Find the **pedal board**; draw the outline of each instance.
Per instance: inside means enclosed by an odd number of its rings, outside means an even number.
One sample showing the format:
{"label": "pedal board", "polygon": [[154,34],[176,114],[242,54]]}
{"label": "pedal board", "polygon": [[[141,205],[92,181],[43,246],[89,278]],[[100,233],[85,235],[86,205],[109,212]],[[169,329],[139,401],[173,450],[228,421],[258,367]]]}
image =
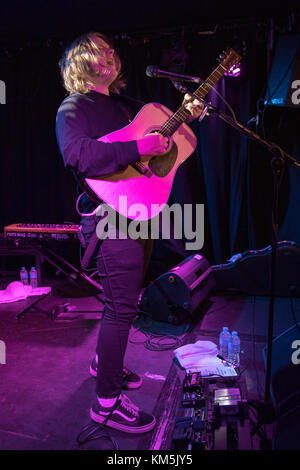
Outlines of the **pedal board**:
{"label": "pedal board", "polygon": [[247,391],[245,383],[239,379],[239,383],[235,380],[227,377],[209,378],[203,378],[200,373],[186,373],[184,380],[182,397],[176,414],[174,431],[172,439],[172,449],[177,450],[231,450],[252,449],[251,437],[247,403]]}

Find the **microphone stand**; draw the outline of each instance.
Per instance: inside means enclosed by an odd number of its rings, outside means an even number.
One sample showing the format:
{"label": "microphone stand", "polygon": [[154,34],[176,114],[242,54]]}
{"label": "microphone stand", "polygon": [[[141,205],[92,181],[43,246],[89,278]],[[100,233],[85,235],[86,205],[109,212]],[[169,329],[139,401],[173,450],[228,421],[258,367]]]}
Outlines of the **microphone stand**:
{"label": "microphone stand", "polygon": [[267,350],[266,373],[264,401],[258,409],[258,422],[253,434],[257,432],[263,424],[272,424],[275,419],[275,414],[273,406],[270,400],[271,370],[272,362],[272,346],[273,336],[274,308],[276,277],[277,244],[278,230],[278,211],[279,189],[282,176],[282,172],[286,160],[300,168],[300,163],[292,156],[283,150],[275,143],[264,139],[227,114],[201,99],[189,91],[181,83],[172,81],[174,85],[182,94],[188,94],[194,99],[200,100],[208,109],[208,115],[214,114],[246,137],[264,146],[273,155],[270,164],[273,174],[273,195],[271,237],[271,259],[270,282],[269,308],[268,313],[268,335]]}

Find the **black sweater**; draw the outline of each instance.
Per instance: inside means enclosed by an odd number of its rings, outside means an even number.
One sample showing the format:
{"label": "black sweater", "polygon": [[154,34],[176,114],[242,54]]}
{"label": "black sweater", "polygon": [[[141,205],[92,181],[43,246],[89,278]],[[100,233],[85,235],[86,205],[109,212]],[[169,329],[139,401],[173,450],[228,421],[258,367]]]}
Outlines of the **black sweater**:
{"label": "black sweater", "polygon": [[75,93],[65,98],[58,110],[56,124],[56,133],[59,146],[65,165],[72,167],[79,176],[88,177],[94,177],[117,172],[125,168],[129,165],[140,160],[136,141],[105,143],[97,141],[98,138],[126,126],[142,107],[143,103],[115,94],[108,96],[95,91],[91,91],[86,94]]}

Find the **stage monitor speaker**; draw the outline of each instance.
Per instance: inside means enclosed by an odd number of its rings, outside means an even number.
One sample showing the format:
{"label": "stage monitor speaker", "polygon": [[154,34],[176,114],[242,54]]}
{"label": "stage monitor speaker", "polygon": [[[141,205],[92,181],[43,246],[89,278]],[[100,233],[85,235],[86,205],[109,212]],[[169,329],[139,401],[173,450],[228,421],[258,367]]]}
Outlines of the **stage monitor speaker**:
{"label": "stage monitor speaker", "polygon": [[278,37],[267,88],[264,104],[274,106],[283,106],[287,107],[300,108],[300,34],[286,34]]}
{"label": "stage monitor speaker", "polygon": [[[300,450],[300,346],[300,322],[288,329],[274,339],[272,343],[271,387],[271,395],[276,414],[276,421],[274,430],[273,447],[277,450]],[[267,350],[267,346],[263,351],[264,360],[266,364]]]}
{"label": "stage monitor speaker", "polygon": [[151,316],[154,320],[176,324],[182,323],[200,304],[210,292],[213,288],[215,284],[212,274],[211,266],[205,258],[198,253],[185,259],[179,264],[149,284],[143,294],[139,306],[140,310]]}
{"label": "stage monitor speaker", "polygon": [[[270,291],[269,286],[271,263],[271,245],[261,250],[250,250],[233,256],[228,263],[212,266],[213,275],[216,283],[216,289],[221,290],[232,288],[249,295],[268,296]],[[287,241],[283,241],[277,243],[277,272],[275,292],[275,296],[300,296],[300,248],[295,242]]]}

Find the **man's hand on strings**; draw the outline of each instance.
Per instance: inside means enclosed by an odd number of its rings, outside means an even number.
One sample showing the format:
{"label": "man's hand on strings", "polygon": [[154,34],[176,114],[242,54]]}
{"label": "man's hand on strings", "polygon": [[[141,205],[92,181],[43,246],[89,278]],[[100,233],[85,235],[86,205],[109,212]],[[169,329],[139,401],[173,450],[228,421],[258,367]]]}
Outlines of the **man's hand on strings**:
{"label": "man's hand on strings", "polygon": [[169,141],[168,137],[166,137],[158,133],[154,133],[145,136],[137,141],[138,152],[139,152],[142,161],[149,159],[149,157],[157,155],[163,153],[167,150],[169,145]]}
{"label": "man's hand on strings", "polygon": [[198,100],[193,98],[189,94],[185,94],[184,97],[183,106],[189,111],[191,115],[189,118],[188,122],[190,122],[197,118],[199,118],[202,114],[203,112],[205,115],[206,110],[205,109],[205,105]]}
{"label": "man's hand on strings", "polygon": [[[164,153],[168,150],[169,144],[169,139],[166,137],[158,133],[152,133],[154,134],[147,135],[137,141],[138,150],[141,157],[141,161],[148,160],[152,156]],[[186,93],[184,97],[183,106],[190,112],[189,123],[195,119],[205,115],[206,111],[205,105],[198,100],[191,97]]]}

